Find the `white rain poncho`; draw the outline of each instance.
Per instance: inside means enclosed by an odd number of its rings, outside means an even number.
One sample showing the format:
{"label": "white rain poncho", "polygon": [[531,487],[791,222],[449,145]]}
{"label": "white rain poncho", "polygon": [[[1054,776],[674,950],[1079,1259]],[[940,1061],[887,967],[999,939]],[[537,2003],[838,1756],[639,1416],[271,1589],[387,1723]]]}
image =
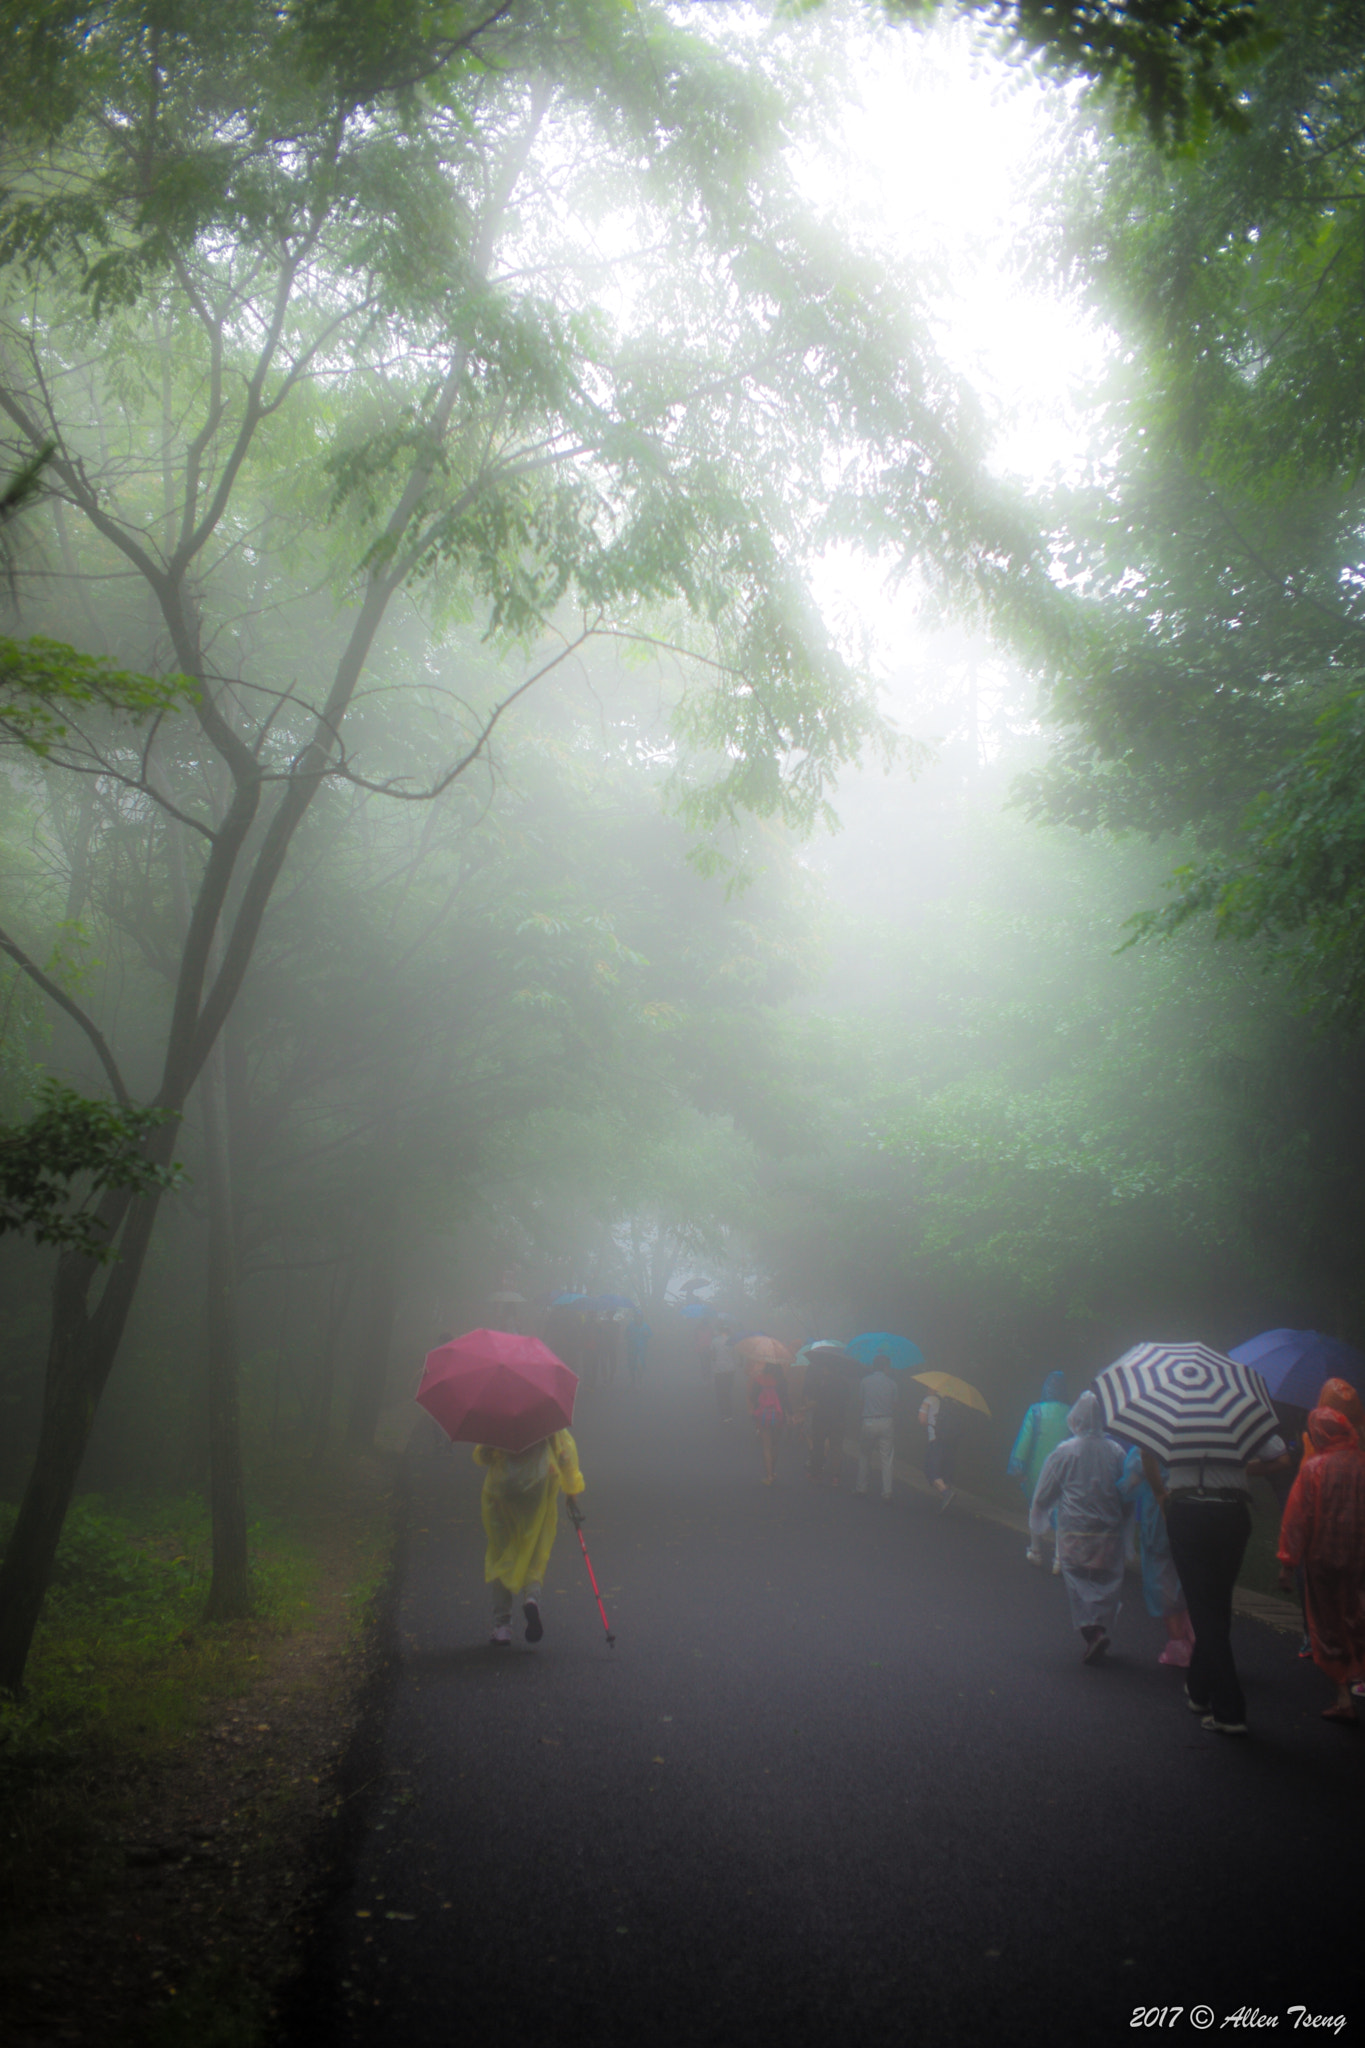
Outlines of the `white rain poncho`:
{"label": "white rain poncho", "polygon": [[1030,1526],[1036,1535],[1048,1527],[1053,1507],[1057,1512],[1058,1555],[1069,1598],[1072,1623],[1078,1629],[1097,1623],[1109,1631],[1119,1610],[1124,1571],[1124,1505],[1117,1486],[1124,1462],[1124,1452],[1103,1434],[1099,1401],[1089,1391],[1080,1397],[1066,1419],[1072,1434],[1050,1454],[1041,1471],[1030,1509]]}

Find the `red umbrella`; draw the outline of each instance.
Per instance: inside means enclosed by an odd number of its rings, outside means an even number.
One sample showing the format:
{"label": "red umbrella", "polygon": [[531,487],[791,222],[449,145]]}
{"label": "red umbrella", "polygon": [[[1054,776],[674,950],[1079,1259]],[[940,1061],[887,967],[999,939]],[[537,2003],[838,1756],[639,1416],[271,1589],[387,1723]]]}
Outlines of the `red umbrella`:
{"label": "red umbrella", "polygon": [[454,1441],[488,1444],[517,1454],[571,1422],[579,1378],[537,1338],[479,1328],[438,1347],[428,1354],[416,1399]]}

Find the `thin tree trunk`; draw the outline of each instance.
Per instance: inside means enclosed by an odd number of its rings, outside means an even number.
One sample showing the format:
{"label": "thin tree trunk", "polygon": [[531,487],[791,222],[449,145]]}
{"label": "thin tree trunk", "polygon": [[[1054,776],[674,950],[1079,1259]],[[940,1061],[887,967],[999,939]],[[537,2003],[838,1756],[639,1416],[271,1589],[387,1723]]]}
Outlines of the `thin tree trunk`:
{"label": "thin tree trunk", "polygon": [[[31,1472],[0,1570],[0,1691],[19,1692],[64,1521],[78,1478],[99,1404],[120,1343],[145,1261],[160,1200],[159,1190],[126,1202],[113,1197],[107,1207],[124,1221],[120,1261],[110,1272],[96,1309],[89,1311],[88,1297],[99,1267],[82,1253],[66,1253],[59,1259],[54,1281],[52,1321],[41,1424]],[[158,1131],[148,1149],[164,1163],[171,1150],[171,1134]]]}
{"label": "thin tree trunk", "polygon": [[70,850],[70,872],[63,921],[70,925],[82,915],[89,892],[91,868],[90,845],[93,829],[96,790],[93,779],[86,779],[82,785],[78,800],[77,822]]}
{"label": "thin tree trunk", "polygon": [[[235,1001],[295,833],[333,762],[339,732],[403,572],[380,550],[311,736],[296,757],[245,878],[237,874],[259,807],[264,772],[254,750],[236,732],[210,687],[195,707],[199,723],[233,776],[233,798],[213,833],[185,936],[156,1104],[178,1118]],[[87,1305],[97,1266],[74,1254],[58,1264],[42,1423],[30,1478],[0,1571],[0,1689],[19,1689],[64,1521],[94,1421],[144,1267],[160,1197],[155,1192],[134,1200],[113,1196],[98,1206],[119,1256],[93,1312]],[[197,528],[194,496],[186,498],[182,544],[165,567],[149,556],[132,529],[121,528],[67,456],[58,454],[53,470],[92,525],[121,552],[155,595],[181,672],[204,683],[204,666],[190,578],[231,494],[231,479],[220,480],[221,505]],[[419,454],[384,528],[388,553],[398,554],[430,484],[464,379],[466,354],[461,348],[447,367],[433,407],[425,451]],[[485,269],[495,224],[508,205],[551,95],[536,92],[532,121],[511,149],[491,203],[480,253]],[[371,1441],[384,1385],[371,1349],[364,1354],[350,1433],[361,1434],[372,1408],[367,1441]],[[168,1126],[153,1135],[146,1149],[158,1163],[169,1164],[173,1148]],[[381,1358],[385,1366],[393,1316],[391,1259]],[[257,401],[255,414],[237,440],[242,456],[267,409]],[[279,339],[275,330],[259,359],[257,377],[265,379]],[[229,895],[241,888],[229,933],[220,930]],[[221,964],[210,982],[205,982],[215,946],[221,944]],[[295,277],[291,271],[280,302],[281,317]],[[98,1052],[103,1040],[90,1023],[86,1027]]]}
{"label": "thin tree trunk", "polygon": [[293,1298],[290,1282],[285,1281],[284,1298],[275,1350],[275,1362],[273,1378],[273,1396],[270,1447],[272,1459],[278,1455],[278,1448],[282,1386],[284,1363],[287,1353],[287,1341]]}
{"label": "thin tree trunk", "polygon": [[19,1692],[32,1637],[40,1614],[51,1565],[90,1436],[97,1402],[84,1318],[63,1313],[61,1268],[54,1289],[54,1320],[36,1462],[0,1568],[0,1689]]}
{"label": "thin tree trunk", "polygon": [[240,1430],[239,1395],[240,1359],[234,1214],[222,1039],[217,1041],[206,1063],[199,1090],[204,1142],[209,1215],[207,1306],[208,1421],[212,1542],[212,1578],[205,1610],[205,1620],[240,1619],[251,1612],[245,1483]]}
{"label": "thin tree trunk", "polygon": [[373,1240],[366,1300],[360,1331],[360,1342],[346,1432],[347,1449],[361,1453],[372,1450],[387,1383],[391,1340],[397,1305],[396,1272],[396,1232],[391,1224],[383,1228]]}
{"label": "thin tree trunk", "polygon": [[311,1395],[307,1434],[311,1462],[319,1463],[326,1450],[330,1427],[332,1394],[335,1382],[341,1335],[354,1287],[356,1267],[354,1257],[348,1256],[344,1260],[332,1287],[325,1328]]}
{"label": "thin tree trunk", "polygon": [[[240,1356],[237,1317],[236,1229],[230,1155],[226,1032],[215,1043],[204,1064],[198,1088],[208,1198],[209,1226],[205,1296],[207,1397],[212,1573],[205,1620],[243,1619],[251,1610],[244,1473],[240,1437],[239,1392]],[[168,820],[166,835],[168,874],[181,934],[187,933],[192,915],[182,827]]]}

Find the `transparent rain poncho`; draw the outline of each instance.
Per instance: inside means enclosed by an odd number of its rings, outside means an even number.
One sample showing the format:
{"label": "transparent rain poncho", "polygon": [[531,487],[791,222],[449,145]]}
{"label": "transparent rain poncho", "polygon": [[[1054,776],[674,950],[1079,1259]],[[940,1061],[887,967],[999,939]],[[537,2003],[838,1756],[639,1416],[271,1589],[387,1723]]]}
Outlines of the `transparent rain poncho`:
{"label": "transparent rain poncho", "polygon": [[542,1583],[557,1531],[558,1494],[579,1495],[585,1487],[572,1434],[563,1429],[516,1455],[481,1443],[474,1448],[474,1461],[487,1469],[480,1502],[487,1543],[485,1578],[488,1583],[499,1581],[515,1594],[528,1585]]}
{"label": "transparent rain poncho", "polygon": [[1104,1435],[1098,1398],[1088,1391],[1079,1398],[1067,1417],[1071,1435],[1050,1454],[1040,1474],[1030,1510],[1030,1527],[1038,1534],[1047,1527],[1055,1506],[1058,1555],[1068,1594],[1073,1625],[1079,1629],[1097,1623],[1109,1630],[1119,1609],[1124,1571],[1124,1506],[1118,1486],[1125,1453]]}

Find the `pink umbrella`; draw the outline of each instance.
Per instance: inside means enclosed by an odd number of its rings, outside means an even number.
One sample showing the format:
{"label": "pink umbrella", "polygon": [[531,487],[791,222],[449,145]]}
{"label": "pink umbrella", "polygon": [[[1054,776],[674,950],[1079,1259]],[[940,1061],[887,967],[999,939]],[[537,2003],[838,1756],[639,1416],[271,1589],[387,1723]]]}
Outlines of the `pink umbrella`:
{"label": "pink umbrella", "polygon": [[415,1398],[454,1441],[484,1443],[517,1454],[571,1422],[579,1378],[537,1338],[479,1328],[438,1347],[426,1356],[422,1381]]}

